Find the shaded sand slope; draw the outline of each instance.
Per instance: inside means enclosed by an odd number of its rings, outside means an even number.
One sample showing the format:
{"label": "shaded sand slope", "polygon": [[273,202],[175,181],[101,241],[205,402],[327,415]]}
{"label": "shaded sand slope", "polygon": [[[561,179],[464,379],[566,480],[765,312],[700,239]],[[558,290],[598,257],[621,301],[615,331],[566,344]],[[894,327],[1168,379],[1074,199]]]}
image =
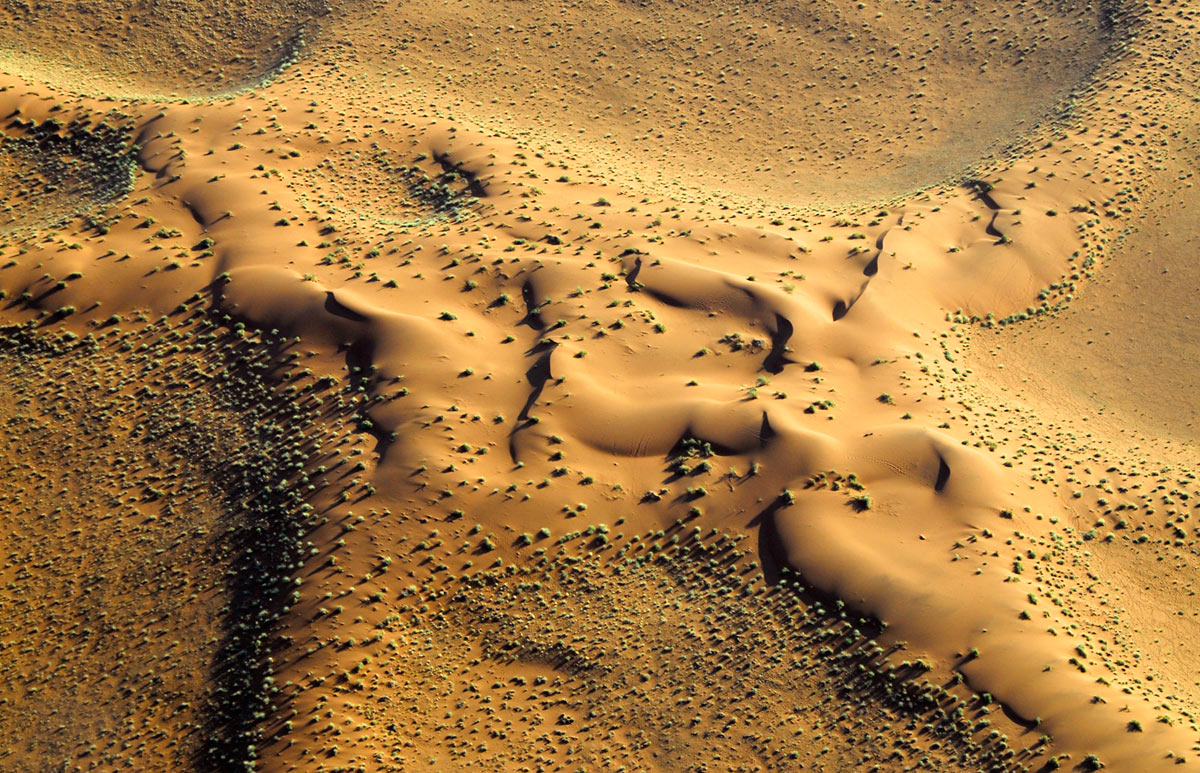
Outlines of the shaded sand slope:
{"label": "shaded sand slope", "polygon": [[328,10],[321,0],[261,0],[251,3],[227,2],[193,2],[189,0],[128,1],[84,4],[65,10],[61,3],[35,1],[6,3],[0,11],[0,55],[7,68],[32,80],[45,81],[68,93],[204,96],[257,85],[294,60],[312,24]]}
{"label": "shaded sand slope", "polygon": [[[927,76],[955,138],[916,147],[902,184],[856,187],[859,204],[799,211],[787,176],[760,183],[757,154],[697,118],[734,91],[735,67],[757,88],[780,57],[732,52],[784,44],[753,36],[731,6],[699,4],[587,6],[562,44],[531,34],[537,16],[492,23],[483,4],[471,37],[449,34],[431,7],[397,43],[393,10],[335,8],[309,55],[264,88],[205,103],[70,100],[12,79],[0,97],[8,142],[58,149],[56,137],[116,135],[118,152],[72,164],[13,167],[12,187],[36,177],[43,214],[9,230],[0,257],[7,316],[95,336],[135,315],[203,318],[232,338],[203,377],[227,381],[241,339],[268,342],[255,366],[270,388],[238,407],[292,417],[262,440],[266,500],[240,493],[225,513],[273,547],[230,553],[247,589],[219,623],[235,643],[233,697],[207,764],[275,769],[512,770],[604,765],[634,769],[1096,769],[1150,771],[1194,763],[1198,680],[1185,654],[1196,633],[1191,591],[1199,484],[1187,453],[1133,447],[1118,433],[1098,433],[1042,390],[1019,395],[990,350],[1064,326],[1135,243],[1123,233],[1146,209],[1155,166],[1180,167],[1174,150],[1135,136],[1163,58],[1191,50],[1190,11],[1162,5],[1126,14],[1114,6],[984,4],[973,13],[936,3],[883,9],[872,34],[900,36],[905,67],[873,69],[887,118],[926,98],[906,92]],[[593,48],[605,25],[636,30],[654,12],[673,43],[710,35],[727,85],[659,66],[673,50],[657,52],[627,79],[668,77],[678,96],[645,120],[692,129],[651,139],[655,166],[690,165],[691,183],[664,187],[648,177],[627,133],[604,169],[587,133],[620,123],[583,87],[551,123],[540,91],[578,78],[609,90],[625,76]],[[834,154],[798,171],[846,185],[876,162],[836,169],[856,148],[838,120],[784,96],[755,102],[755,142],[772,142],[762,111],[787,110]],[[778,5],[767,28],[840,30],[795,54],[815,74],[855,43],[839,38],[847,8]],[[1001,78],[969,70],[979,87],[1017,96],[1018,109],[973,125],[980,98],[950,79],[990,45],[1014,68]],[[445,88],[476,33],[492,43],[461,108]],[[1063,122],[1021,132],[1078,84],[1081,98]],[[767,198],[767,218],[716,196],[726,186]],[[60,204],[63,180],[121,180]],[[501,116],[502,99],[529,88],[527,109]],[[907,120],[872,128],[879,143],[912,129]],[[116,349],[112,367],[135,367],[144,351]],[[173,355],[195,355],[196,332],[181,331]],[[159,734],[144,747],[170,758],[172,736]],[[981,162],[999,142],[1021,150]],[[924,188],[881,205],[877,195]],[[683,194],[707,180],[708,200]],[[730,162],[719,181],[708,157]],[[587,120],[583,140],[564,131]]]}

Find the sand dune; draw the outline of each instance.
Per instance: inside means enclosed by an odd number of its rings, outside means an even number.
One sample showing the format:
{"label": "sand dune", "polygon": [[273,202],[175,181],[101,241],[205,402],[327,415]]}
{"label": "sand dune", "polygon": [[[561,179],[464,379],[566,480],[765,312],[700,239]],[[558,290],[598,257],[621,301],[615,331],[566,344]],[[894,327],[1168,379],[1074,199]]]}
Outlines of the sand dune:
{"label": "sand dune", "polygon": [[0,764],[4,769],[289,770],[1158,770],[1193,764],[1197,745],[1196,467],[1193,276],[1196,13],[1183,4],[670,2],[496,3],[11,6],[0,29],[2,373],[5,537]]}

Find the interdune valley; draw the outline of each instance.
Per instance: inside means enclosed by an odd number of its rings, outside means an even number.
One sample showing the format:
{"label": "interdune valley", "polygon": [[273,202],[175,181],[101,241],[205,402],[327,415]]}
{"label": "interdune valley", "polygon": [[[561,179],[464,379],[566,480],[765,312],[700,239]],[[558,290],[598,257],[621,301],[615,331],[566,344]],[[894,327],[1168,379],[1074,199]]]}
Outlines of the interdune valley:
{"label": "interdune valley", "polygon": [[0,5],[0,554],[0,771],[654,771],[1188,771],[1200,765],[1200,266],[1200,6],[1189,0],[370,0],[32,1]]}

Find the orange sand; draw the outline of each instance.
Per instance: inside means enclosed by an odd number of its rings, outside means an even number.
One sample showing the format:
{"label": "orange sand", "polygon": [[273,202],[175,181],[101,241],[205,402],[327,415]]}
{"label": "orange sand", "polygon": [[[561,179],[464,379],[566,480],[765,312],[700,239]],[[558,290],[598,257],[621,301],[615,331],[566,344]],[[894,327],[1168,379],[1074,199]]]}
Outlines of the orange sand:
{"label": "orange sand", "polygon": [[[304,494],[303,559],[278,565],[263,636],[270,659],[252,755],[259,770],[731,770],[1088,769],[1151,771],[1194,762],[1200,706],[1196,582],[1195,278],[1197,13],[1186,3],[829,3],[645,2],[473,3],[195,5],[172,17],[128,9],[99,14],[101,35],[84,11],[5,13],[0,171],[6,178],[0,275],[6,321],[99,336],[111,324],[203,314],[287,346],[272,370],[280,403],[315,410],[322,443],[286,483]],[[933,698],[920,706],[889,687],[833,690],[814,665],[846,661]],[[674,562],[716,550],[742,590],[724,594],[725,573],[675,583],[652,555],[662,547]],[[156,712],[137,729],[104,729],[159,750],[180,732]],[[44,769],[26,726],[0,724],[19,769]],[[67,768],[112,767],[78,734]],[[946,738],[918,725],[956,711],[964,724]],[[82,549],[50,527],[44,535],[64,559]],[[333,387],[286,388],[301,368]],[[638,557],[645,595],[618,570]],[[573,560],[587,568],[586,581],[562,579]],[[103,348],[118,373],[138,362]],[[6,498],[14,524],[26,491]],[[39,698],[17,689],[6,699],[19,706]],[[76,673],[105,668],[94,655]]]}

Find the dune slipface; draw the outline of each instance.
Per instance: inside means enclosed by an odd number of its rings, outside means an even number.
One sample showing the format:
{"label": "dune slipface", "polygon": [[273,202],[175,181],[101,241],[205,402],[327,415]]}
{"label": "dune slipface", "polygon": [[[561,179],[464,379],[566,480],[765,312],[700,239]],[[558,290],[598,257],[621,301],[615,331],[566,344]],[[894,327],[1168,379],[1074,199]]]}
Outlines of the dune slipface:
{"label": "dune slipface", "polygon": [[4,432],[0,767],[6,770],[1082,770],[1151,771],[1197,764],[1196,561],[1195,290],[1197,10],[1179,3],[693,2],[128,5],[8,8],[1,31],[0,408]]}

